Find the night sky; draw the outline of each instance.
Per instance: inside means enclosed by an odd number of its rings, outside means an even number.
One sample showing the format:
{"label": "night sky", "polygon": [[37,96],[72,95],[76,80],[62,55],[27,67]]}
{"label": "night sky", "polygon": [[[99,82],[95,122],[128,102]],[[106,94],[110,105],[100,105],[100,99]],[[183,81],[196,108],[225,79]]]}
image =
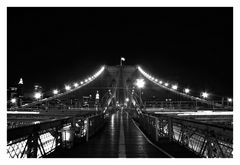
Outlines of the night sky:
{"label": "night sky", "polygon": [[25,89],[28,92],[33,91],[33,83],[39,83],[46,89],[58,88],[62,87],[65,83],[83,78],[93,73],[103,64],[110,65],[119,65],[120,57],[125,57],[125,65],[140,65],[147,71],[160,78],[178,83],[179,85],[186,86],[199,91],[206,90],[215,94],[223,96],[232,96],[233,90],[233,8],[162,8],[158,7],[152,8],[97,8],[7,8],[7,80],[8,86],[16,85],[21,77],[23,77]]}

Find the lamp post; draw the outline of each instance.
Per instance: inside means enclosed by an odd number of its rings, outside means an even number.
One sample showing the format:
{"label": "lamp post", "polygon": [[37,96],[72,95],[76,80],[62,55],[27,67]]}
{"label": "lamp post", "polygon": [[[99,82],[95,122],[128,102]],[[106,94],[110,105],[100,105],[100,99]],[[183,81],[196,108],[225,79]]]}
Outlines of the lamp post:
{"label": "lamp post", "polygon": [[42,96],[42,93],[41,92],[37,92],[34,94],[34,98],[37,100],[40,100]]}
{"label": "lamp post", "polygon": [[140,101],[142,104],[142,99],[141,95],[142,95],[141,89],[144,88],[145,84],[145,83],[144,79],[137,79],[135,84],[137,84],[135,85],[139,88],[140,94],[139,99],[140,97]]}

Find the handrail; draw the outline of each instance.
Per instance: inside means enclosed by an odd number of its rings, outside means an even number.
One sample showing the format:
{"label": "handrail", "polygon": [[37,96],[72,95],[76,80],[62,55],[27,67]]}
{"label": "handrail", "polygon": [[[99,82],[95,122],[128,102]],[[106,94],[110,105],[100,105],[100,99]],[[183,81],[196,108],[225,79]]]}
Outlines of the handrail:
{"label": "handrail", "polygon": [[29,135],[35,131],[42,131],[47,129],[70,123],[72,122],[72,117],[65,117],[61,119],[54,119],[46,121],[39,121],[38,123],[30,125],[20,127],[12,128],[8,129],[7,132],[7,141],[9,141],[24,137],[25,137]]}

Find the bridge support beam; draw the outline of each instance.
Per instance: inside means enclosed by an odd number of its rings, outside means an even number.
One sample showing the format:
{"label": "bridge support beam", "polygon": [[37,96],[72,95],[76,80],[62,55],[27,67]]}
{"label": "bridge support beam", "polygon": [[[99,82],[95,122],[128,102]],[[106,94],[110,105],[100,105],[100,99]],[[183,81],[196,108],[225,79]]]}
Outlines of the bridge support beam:
{"label": "bridge support beam", "polygon": [[37,132],[35,132],[29,136],[28,141],[26,145],[28,146],[27,151],[27,157],[30,158],[37,158],[38,142],[38,136]]}

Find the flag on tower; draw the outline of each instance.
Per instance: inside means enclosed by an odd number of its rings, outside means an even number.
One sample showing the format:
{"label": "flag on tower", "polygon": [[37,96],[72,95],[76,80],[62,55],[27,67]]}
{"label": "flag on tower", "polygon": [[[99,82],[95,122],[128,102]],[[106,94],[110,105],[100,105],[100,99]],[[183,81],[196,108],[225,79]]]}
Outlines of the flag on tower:
{"label": "flag on tower", "polygon": [[120,58],[122,59],[120,60],[125,61],[125,58],[123,57]]}

